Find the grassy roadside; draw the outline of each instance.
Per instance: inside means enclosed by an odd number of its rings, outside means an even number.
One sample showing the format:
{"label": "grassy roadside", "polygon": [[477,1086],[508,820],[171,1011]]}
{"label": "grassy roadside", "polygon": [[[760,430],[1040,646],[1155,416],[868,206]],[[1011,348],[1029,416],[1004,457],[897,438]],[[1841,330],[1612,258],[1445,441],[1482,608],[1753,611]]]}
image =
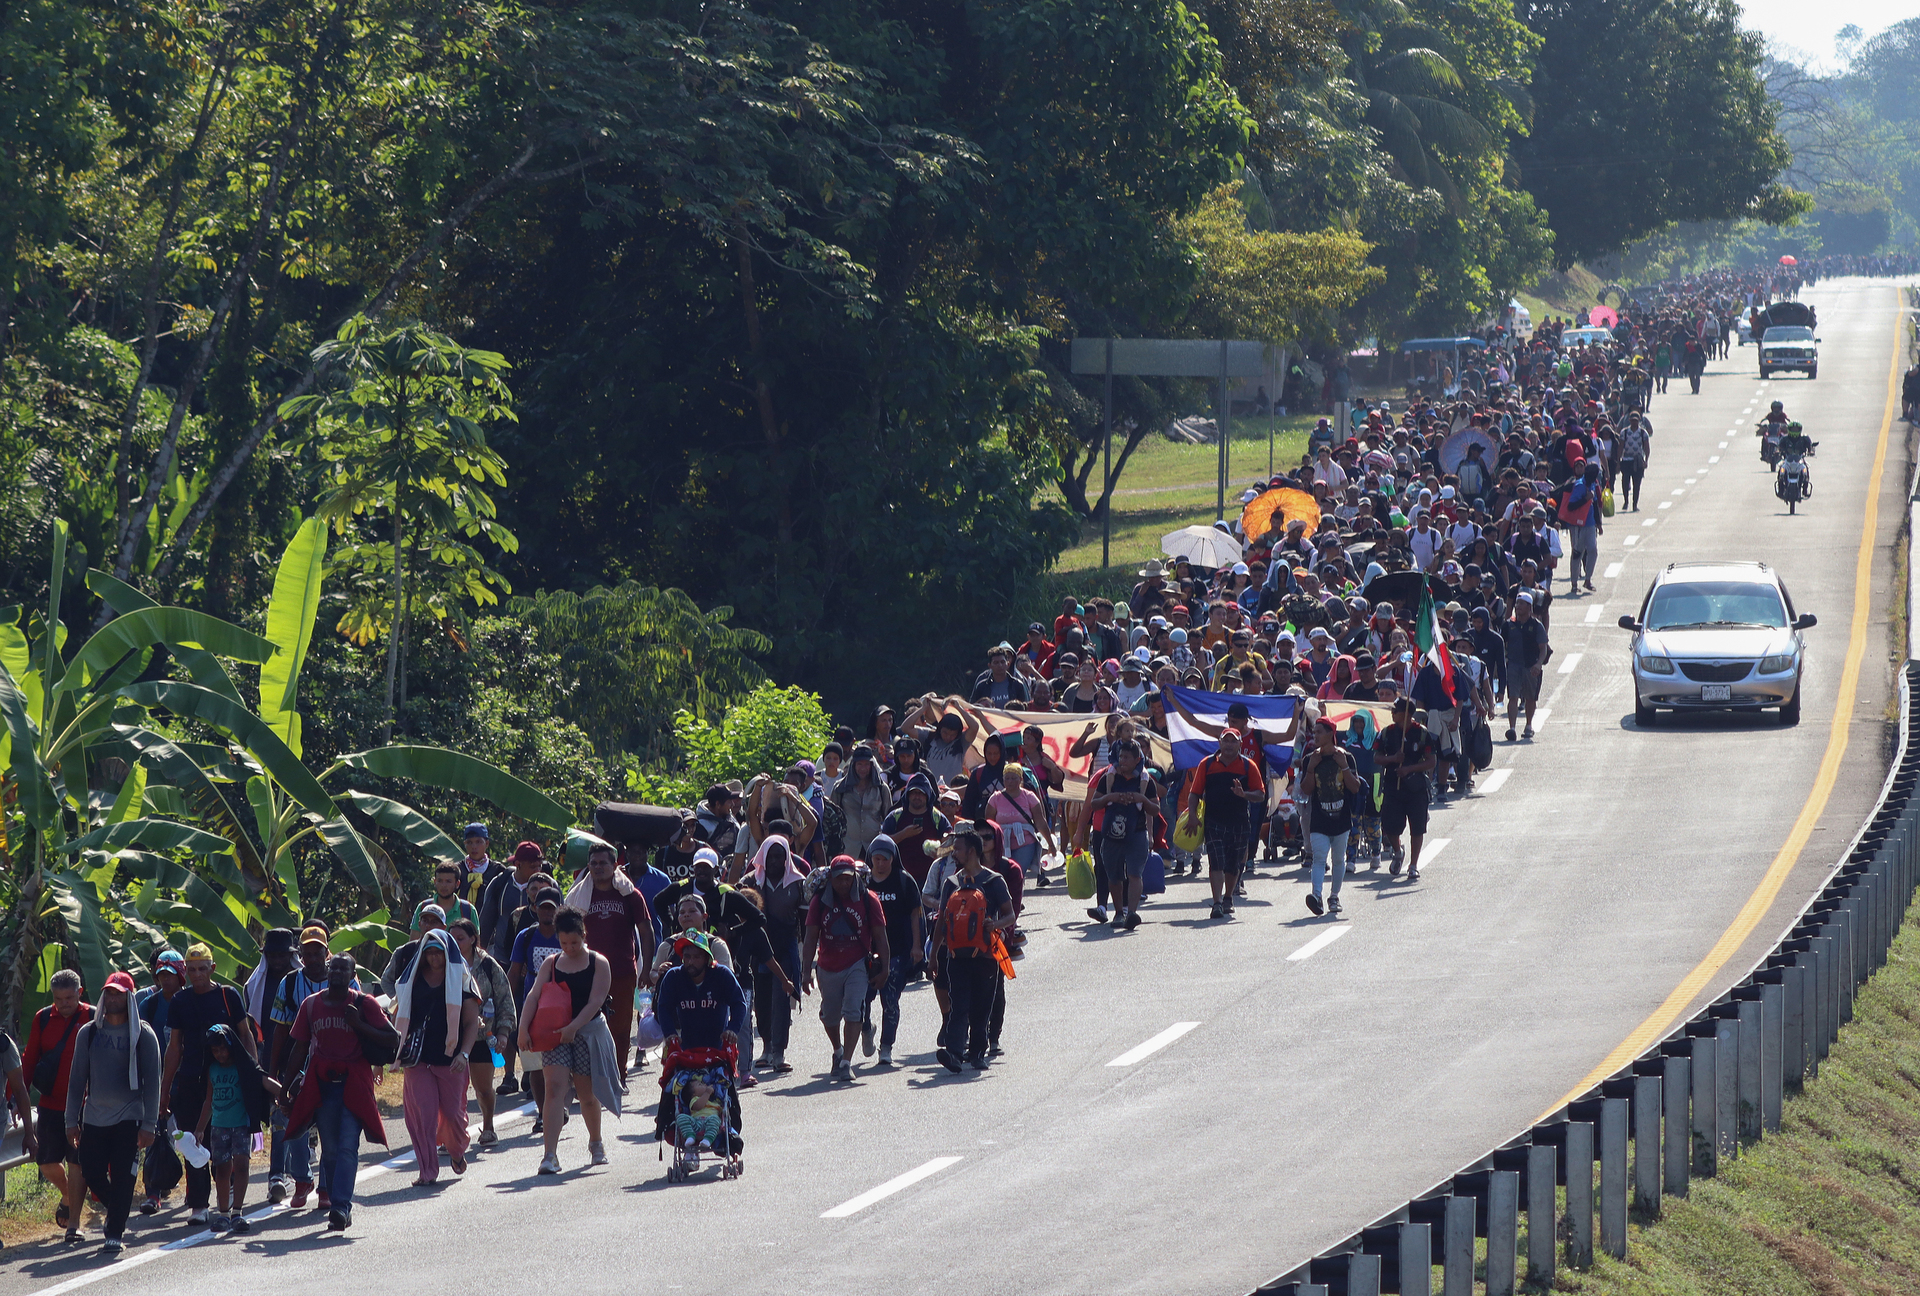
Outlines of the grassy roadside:
{"label": "grassy roadside", "polygon": [[1627,1262],[1599,1258],[1591,1272],[1562,1272],[1554,1290],[1605,1296],[1832,1296],[1920,1292],[1920,938],[1911,910],[1888,963],[1858,995],[1855,1014],[1816,1080],[1785,1102],[1781,1133],[1749,1148],[1716,1179],[1696,1180],[1687,1199],[1667,1198],[1661,1219],[1632,1223]]}

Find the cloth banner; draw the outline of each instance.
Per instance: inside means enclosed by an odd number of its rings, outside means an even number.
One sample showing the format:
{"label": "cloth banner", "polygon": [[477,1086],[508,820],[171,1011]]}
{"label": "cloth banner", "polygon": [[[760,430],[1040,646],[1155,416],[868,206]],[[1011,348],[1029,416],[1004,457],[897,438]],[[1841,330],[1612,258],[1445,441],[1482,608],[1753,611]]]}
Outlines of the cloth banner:
{"label": "cloth banner", "polygon": [[[1247,704],[1252,726],[1264,735],[1282,733],[1300,700],[1290,695],[1246,695],[1208,692],[1177,687],[1170,690],[1175,700],[1196,720],[1211,726],[1225,726],[1227,709],[1235,702]],[[1206,756],[1218,750],[1217,736],[1195,726],[1175,707],[1166,711],[1175,769],[1195,768]],[[1331,719],[1345,731],[1356,714],[1364,715],[1363,734],[1368,745],[1380,728],[1393,722],[1391,703],[1315,699],[1312,704],[1320,716]],[[1268,765],[1279,771],[1292,762],[1294,743],[1262,742]]]}
{"label": "cloth banner", "polygon": [[[997,733],[1010,742],[1019,742],[1026,726],[1038,726],[1046,754],[1066,772],[1065,787],[1056,796],[1073,800],[1084,799],[1094,768],[1095,751],[1079,757],[1069,756],[1069,749],[1086,734],[1089,723],[1095,724],[1094,736],[1102,734],[1106,713],[1031,713],[972,707],[982,724],[967,757],[969,770],[984,760],[984,742],[989,733]],[[1146,754],[1148,764],[1165,771],[1173,758],[1167,738],[1147,729],[1143,715],[1134,717]]]}

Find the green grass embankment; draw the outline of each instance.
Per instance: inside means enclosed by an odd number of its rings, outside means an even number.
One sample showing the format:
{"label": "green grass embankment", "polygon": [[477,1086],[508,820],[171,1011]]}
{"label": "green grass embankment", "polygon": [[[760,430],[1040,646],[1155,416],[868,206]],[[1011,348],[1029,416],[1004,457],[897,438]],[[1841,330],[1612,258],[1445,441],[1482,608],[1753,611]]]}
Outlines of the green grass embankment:
{"label": "green grass embankment", "polygon": [[1715,1179],[1695,1180],[1688,1198],[1667,1198],[1660,1220],[1634,1220],[1625,1263],[1601,1257],[1590,1272],[1562,1272],[1554,1290],[1611,1296],[1834,1296],[1920,1293],[1920,932],[1909,922],[1894,944],[1890,960],[1858,994],[1855,1013],[1816,1079],[1785,1101],[1781,1133],[1749,1147]]}

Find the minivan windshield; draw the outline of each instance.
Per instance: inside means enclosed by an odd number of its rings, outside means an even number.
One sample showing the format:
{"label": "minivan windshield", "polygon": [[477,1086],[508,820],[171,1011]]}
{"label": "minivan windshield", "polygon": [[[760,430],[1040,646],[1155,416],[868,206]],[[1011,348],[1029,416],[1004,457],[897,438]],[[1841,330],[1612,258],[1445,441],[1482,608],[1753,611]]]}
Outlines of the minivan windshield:
{"label": "minivan windshield", "polygon": [[1711,628],[1729,626],[1784,628],[1787,624],[1785,607],[1776,586],[1766,582],[1729,580],[1725,581],[1671,581],[1656,589],[1644,620],[1648,631]]}

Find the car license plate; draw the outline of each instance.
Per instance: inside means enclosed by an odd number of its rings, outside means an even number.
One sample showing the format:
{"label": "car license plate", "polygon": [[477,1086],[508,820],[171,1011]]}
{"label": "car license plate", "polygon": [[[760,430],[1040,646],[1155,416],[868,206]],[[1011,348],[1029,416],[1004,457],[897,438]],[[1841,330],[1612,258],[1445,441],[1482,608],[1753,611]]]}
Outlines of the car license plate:
{"label": "car license plate", "polygon": [[1731,697],[1731,685],[1702,685],[1701,696],[1703,702],[1728,702]]}

